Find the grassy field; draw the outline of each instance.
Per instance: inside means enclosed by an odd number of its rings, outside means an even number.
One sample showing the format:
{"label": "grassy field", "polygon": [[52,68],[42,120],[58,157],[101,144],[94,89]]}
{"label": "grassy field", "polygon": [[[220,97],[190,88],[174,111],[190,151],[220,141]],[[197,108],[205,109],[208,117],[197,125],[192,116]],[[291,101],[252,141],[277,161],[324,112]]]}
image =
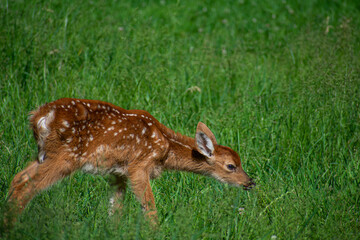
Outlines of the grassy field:
{"label": "grassy field", "polygon": [[106,177],[76,173],[33,199],[12,229],[6,229],[0,220],[0,234],[3,239],[360,239],[360,5],[358,1],[274,1],[247,0],[231,1],[74,1],[0,0],[0,215],[6,210],[7,193],[12,178],[36,156],[36,145],[28,126],[27,113],[41,104],[63,97],[73,97],[108,101],[127,109],[145,109],[167,126],[184,134],[194,136],[197,121],[204,121],[215,134],[219,143],[232,147],[241,155],[244,168],[257,182],[256,190],[246,191],[220,183],[213,179],[189,173],[167,172],[152,182],[160,223],[154,230],[143,217],[140,205],[130,191],[126,198],[122,215],[108,216],[108,199],[112,192]]}

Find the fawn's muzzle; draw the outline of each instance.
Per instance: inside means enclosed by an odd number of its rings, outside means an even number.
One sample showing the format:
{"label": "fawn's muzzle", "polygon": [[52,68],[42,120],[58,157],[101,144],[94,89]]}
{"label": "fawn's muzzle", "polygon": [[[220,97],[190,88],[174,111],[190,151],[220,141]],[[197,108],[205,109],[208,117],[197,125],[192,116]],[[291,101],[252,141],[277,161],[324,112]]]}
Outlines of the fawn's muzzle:
{"label": "fawn's muzzle", "polygon": [[255,188],[256,184],[253,179],[249,179],[251,180],[246,184],[243,186],[244,190],[251,190],[254,186]]}

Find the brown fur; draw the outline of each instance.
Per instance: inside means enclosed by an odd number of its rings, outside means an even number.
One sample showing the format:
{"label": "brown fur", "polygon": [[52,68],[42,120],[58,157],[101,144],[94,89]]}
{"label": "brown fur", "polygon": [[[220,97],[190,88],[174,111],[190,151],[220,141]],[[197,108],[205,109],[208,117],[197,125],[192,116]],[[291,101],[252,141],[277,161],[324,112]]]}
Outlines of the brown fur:
{"label": "brown fur", "polygon": [[[63,98],[51,103],[46,104],[31,112],[30,121],[34,136],[38,143],[39,153],[38,159],[30,163],[28,167],[16,175],[12,181],[9,193],[9,201],[17,206],[18,213],[22,210],[34,195],[75,171],[81,169],[85,172],[107,174],[112,174],[116,176],[116,192],[112,201],[114,207],[121,208],[119,202],[125,194],[127,178],[130,180],[132,190],[141,203],[148,216],[155,220],[156,210],[154,199],[149,180],[159,175],[162,169],[190,171],[214,177],[221,181],[250,188],[254,184],[242,168],[238,154],[230,148],[217,144],[215,137],[205,124],[199,123],[197,129],[197,134],[195,139],[176,133],[160,123],[146,111],[138,110],[126,110],[109,103],[100,101]],[[236,166],[233,170],[229,169],[229,165]]]}

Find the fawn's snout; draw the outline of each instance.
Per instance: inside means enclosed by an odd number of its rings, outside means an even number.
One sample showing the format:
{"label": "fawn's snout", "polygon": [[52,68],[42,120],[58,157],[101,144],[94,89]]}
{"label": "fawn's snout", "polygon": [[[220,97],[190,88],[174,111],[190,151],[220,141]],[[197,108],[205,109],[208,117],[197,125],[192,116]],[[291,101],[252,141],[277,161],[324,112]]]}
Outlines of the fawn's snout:
{"label": "fawn's snout", "polygon": [[246,190],[251,190],[254,186],[255,188],[256,184],[253,179],[250,179],[248,183],[247,181],[247,183],[243,185],[243,189]]}
{"label": "fawn's snout", "polygon": [[235,177],[235,179],[229,179],[228,183],[232,183],[238,186],[242,186],[244,190],[249,190],[256,186],[256,185],[253,179],[248,176],[246,172],[242,169],[241,165],[240,165],[237,173]]}
{"label": "fawn's snout", "polygon": [[248,176],[246,172],[243,170],[241,166],[240,165],[241,170],[239,174],[240,175],[239,180],[240,178],[240,182],[239,185],[242,185],[244,190],[251,190],[254,186],[255,188],[256,184],[254,180]]}

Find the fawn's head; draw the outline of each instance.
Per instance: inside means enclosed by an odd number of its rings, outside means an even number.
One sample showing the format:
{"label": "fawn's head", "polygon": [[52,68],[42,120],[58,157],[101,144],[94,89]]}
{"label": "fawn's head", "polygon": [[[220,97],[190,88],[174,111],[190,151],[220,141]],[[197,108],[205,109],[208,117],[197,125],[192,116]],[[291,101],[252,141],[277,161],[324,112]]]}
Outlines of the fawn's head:
{"label": "fawn's head", "polygon": [[205,124],[199,121],[196,131],[195,144],[196,149],[206,160],[209,165],[211,170],[208,174],[223,182],[224,182],[238,186],[243,185],[245,190],[249,190],[256,185],[250,177],[247,174],[243,169],[241,165],[241,161],[239,155],[235,151],[228,147],[219,145],[217,144],[215,136]]}

